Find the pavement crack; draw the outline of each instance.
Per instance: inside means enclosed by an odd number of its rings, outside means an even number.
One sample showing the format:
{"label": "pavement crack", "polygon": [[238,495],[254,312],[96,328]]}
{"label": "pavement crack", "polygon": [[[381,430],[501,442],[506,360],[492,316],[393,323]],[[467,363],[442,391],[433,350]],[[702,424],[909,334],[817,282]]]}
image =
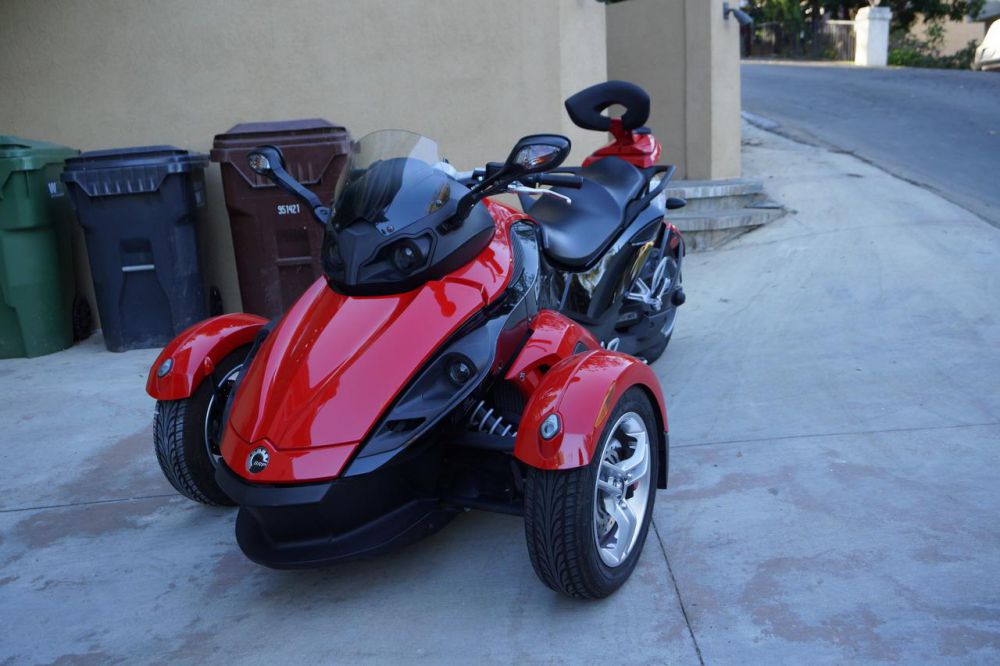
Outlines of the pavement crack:
{"label": "pavement crack", "polygon": [[677,596],[679,606],[696,653],[700,665],[705,666],[705,662],[699,645],[691,624],[689,616],[680,591],[662,539],[655,521],[651,519],[651,524],[668,570],[669,575]]}
{"label": "pavement crack", "polygon": [[156,494],[141,496],[74,502],[60,504],[42,505],[25,507],[7,508],[0,509],[0,514],[34,511],[96,505],[121,503],[154,499],[175,497],[175,494]]}
{"label": "pavement crack", "polygon": [[825,438],[832,437],[865,435],[889,433],[933,431],[983,427],[991,427],[1000,426],[1000,422],[988,422],[986,423],[958,424],[939,426],[911,427],[879,429],[860,431],[842,431],[823,433],[811,433],[728,440],[721,440],[683,444],[672,444],[670,449],[704,447],[718,445],[754,443],[798,439]]}

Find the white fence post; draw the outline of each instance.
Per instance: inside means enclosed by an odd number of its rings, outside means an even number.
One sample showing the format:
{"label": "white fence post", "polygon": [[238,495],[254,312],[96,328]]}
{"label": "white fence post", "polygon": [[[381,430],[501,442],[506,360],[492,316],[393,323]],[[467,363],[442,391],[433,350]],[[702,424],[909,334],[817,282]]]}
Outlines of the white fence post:
{"label": "white fence post", "polygon": [[859,9],[855,18],[856,49],[855,54],[855,64],[860,66],[877,67],[887,66],[888,54],[889,30],[891,11],[888,7],[872,6]]}

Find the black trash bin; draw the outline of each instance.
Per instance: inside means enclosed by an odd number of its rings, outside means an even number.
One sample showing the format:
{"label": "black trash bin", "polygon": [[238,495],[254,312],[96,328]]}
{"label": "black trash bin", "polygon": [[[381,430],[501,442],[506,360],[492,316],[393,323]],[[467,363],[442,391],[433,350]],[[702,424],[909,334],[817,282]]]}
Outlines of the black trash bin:
{"label": "black trash bin", "polygon": [[86,152],[68,161],[62,176],[84,231],[105,343],[110,351],[162,347],[175,335],[208,315],[195,226],[205,201],[204,170],[208,162],[206,155],[190,153],[172,146],[149,146]]}

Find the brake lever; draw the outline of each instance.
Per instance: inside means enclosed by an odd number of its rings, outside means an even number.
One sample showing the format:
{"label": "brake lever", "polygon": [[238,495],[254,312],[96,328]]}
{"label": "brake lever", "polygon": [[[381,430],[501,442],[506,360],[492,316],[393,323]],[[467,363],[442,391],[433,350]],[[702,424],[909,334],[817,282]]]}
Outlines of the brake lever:
{"label": "brake lever", "polygon": [[572,199],[568,196],[550,189],[538,188],[526,186],[516,181],[508,185],[508,192],[519,194],[526,194],[531,195],[535,194],[552,196],[561,200],[568,205],[572,205]]}

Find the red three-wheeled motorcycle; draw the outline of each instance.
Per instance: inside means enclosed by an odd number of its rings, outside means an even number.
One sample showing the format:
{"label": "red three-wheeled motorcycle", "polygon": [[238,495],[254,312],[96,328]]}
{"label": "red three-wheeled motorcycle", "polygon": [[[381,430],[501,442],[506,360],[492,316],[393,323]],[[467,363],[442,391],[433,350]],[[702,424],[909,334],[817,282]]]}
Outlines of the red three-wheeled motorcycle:
{"label": "red three-wheeled motorcycle", "polygon": [[[554,589],[576,597],[606,597],[628,579],[647,537],[656,489],[666,487],[668,456],[667,416],[660,385],[648,363],[661,356],[671,337],[677,307],[685,301],[680,277],[685,242],[664,215],[685,202],[663,195],[674,168],[655,164],[661,148],[647,128],[649,97],[635,85],[615,80],[580,91],[565,103],[572,120],[583,128],[611,132],[614,140],[577,167],[562,167],[571,142],[558,134],[521,138],[506,161],[461,174],[439,156],[433,140],[403,131],[377,131],[356,142],[330,208],[288,174],[279,149],[263,145],[250,154],[250,167],[307,203],[325,231],[322,260],[325,272],[282,317],[271,321],[243,313],[213,317],[186,330],[164,349],[151,370],[146,390],[156,399],[155,450],[165,476],[181,494],[199,502],[239,506],[235,532],[242,551],[255,562],[278,568],[314,567],[395,548],[436,531],[459,511],[481,509],[523,515],[529,556],[541,580]],[[524,213],[489,198],[506,191],[519,195]],[[626,111],[613,119],[602,112],[616,103]]]}

